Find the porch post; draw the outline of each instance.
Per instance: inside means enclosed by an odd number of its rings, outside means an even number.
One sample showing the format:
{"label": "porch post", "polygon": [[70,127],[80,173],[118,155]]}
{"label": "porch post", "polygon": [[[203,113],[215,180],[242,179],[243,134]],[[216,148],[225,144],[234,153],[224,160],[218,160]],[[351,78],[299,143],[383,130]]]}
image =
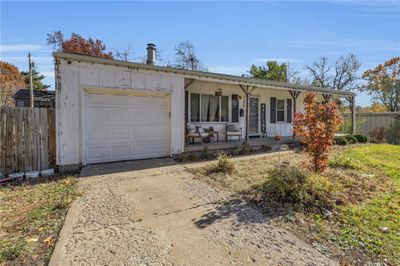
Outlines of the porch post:
{"label": "porch post", "polygon": [[[294,117],[295,111],[296,113],[297,103],[297,99],[300,93],[300,91],[289,91],[290,95],[292,96],[293,102],[293,111],[292,122],[293,124]],[[295,140],[296,136],[294,130],[293,133],[293,140]]]}
{"label": "porch post", "polygon": [[323,97],[326,103],[332,98],[332,95],[330,94],[322,94]]}
{"label": "porch post", "polygon": [[352,133],[353,135],[356,134],[356,111],[355,96],[354,96],[352,97],[351,98],[351,107],[352,123]]}
{"label": "porch post", "polygon": [[352,134],[356,134],[356,111],[355,96],[350,96],[345,99],[349,101],[349,105],[351,112],[351,130]]}
{"label": "porch post", "polygon": [[254,86],[250,88],[250,86],[246,86],[239,84],[239,87],[242,89],[246,96],[246,115],[245,132],[245,139],[247,143],[249,140],[249,130],[250,116],[249,109],[250,99],[250,95],[251,91],[255,88]]}

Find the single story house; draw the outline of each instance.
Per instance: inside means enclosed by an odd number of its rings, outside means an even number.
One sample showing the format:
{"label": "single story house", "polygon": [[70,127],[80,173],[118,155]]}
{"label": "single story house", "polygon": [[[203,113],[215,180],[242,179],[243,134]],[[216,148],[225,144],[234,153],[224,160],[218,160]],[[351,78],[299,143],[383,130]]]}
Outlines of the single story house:
{"label": "single story house", "polygon": [[[312,91],[317,92],[321,101],[337,98],[347,98],[353,105],[353,117],[355,94],[331,89],[290,84],[258,79],[207,72],[194,71],[154,65],[155,53],[155,45],[149,44],[147,48],[148,56],[145,64],[67,53],[55,53],[56,101],[57,163],[61,171],[71,170],[88,164],[138,159],[174,156],[182,153],[190,146],[188,137],[192,133],[202,132],[201,128],[211,130],[218,133],[218,142],[234,139],[225,134],[233,129],[243,139],[254,137],[292,136],[293,111],[302,111],[305,92]],[[193,138],[198,142],[203,138]]]}
{"label": "single story house", "polygon": [[[47,90],[39,90],[35,89],[33,90],[34,102],[34,107],[45,108],[55,107],[55,91]],[[30,107],[30,89],[19,89],[15,94],[13,97],[15,101],[15,106],[20,107]]]}

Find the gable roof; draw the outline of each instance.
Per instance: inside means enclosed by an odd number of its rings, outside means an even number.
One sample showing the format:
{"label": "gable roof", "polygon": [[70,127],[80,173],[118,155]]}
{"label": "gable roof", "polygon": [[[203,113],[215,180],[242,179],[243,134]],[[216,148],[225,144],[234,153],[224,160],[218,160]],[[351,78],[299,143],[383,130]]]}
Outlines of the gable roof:
{"label": "gable roof", "polygon": [[355,93],[344,91],[340,91],[332,89],[319,87],[287,83],[255,78],[230,75],[218,73],[180,69],[171,67],[150,65],[148,64],[138,63],[112,59],[101,58],[93,56],[71,53],[54,52],[53,55],[56,59],[61,59],[73,61],[80,61],[85,62],[127,67],[135,69],[140,69],[158,72],[163,72],[175,74],[183,76],[187,78],[203,80],[217,81],[223,81],[228,83],[253,86],[264,88],[276,88],[292,90],[307,91],[313,91],[323,93],[347,96],[355,96]]}
{"label": "gable roof", "polygon": [[[34,89],[33,92],[34,97],[37,98],[55,98],[55,91],[47,90],[40,90]],[[16,99],[30,99],[30,89],[19,89],[14,95],[13,97]]]}

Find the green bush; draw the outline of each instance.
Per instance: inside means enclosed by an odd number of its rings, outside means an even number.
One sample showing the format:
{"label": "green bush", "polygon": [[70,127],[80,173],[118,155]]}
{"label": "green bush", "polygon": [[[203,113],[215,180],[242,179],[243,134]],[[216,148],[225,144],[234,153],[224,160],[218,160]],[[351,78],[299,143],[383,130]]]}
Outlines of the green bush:
{"label": "green bush", "polygon": [[368,140],[369,139],[365,136],[360,134],[356,134],[355,136],[354,134],[354,138],[358,139],[357,140],[357,142],[362,143],[366,143]]}
{"label": "green bush", "polygon": [[304,208],[309,209],[329,207],[332,206],[331,195],[332,197],[332,186],[328,179],[322,176],[302,171],[295,167],[280,167],[272,169],[268,173],[267,179],[263,185],[262,190],[266,196],[280,202],[286,202],[299,204]]}
{"label": "green bush", "polygon": [[352,135],[346,135],[345,138],[348,142],[349,144],[353,144],[357,143],[357,138],[356,138]]}
{"label": "green bush", "polygon": [[241,144],[234,152],[235,155],[245,155],[253,153],[253,148],[245,141],[241,143]]}
{"label": "green bush", "polygon": [[347,145],[349,144],[346,138],[344,137],[335,137],[334,142],[335,140],[335,144],[340,145]]}
{"label": "green bush", "polygon": [[218,160],[216,164],[211,166],[211,168],[207,171],[210,173],[230,173],[234,172],[235,168],[233,161],[231,160],[227,154],[223,153],[222,153],[218,156]]}
{"label": "green bush", "polygon": [[360,169],[360,166],[358,162],[352,157],[346,154],[340,153],[339,154],[335,154],[335,155],[328,163],[329,166],[334,168],[338,167],[352,169]]}

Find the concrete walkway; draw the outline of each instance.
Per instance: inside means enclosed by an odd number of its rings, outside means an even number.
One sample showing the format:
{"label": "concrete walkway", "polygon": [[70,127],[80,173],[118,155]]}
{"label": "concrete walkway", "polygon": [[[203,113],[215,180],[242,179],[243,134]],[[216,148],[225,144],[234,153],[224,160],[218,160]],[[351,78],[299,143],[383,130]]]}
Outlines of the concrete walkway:
{"label": "concrete walkway", "polygon": [[82,195],[73,204],[69,211],[58,242],[49,265],[212,265],[242,264],[270,265],[332,265],[336,264],[285,230],[273,226],[265,216],[251,206],[238,200],[227,199],[217,191],[198,181],[182,166],[169,159],[139,161],[97,165],[84,168],[78,184]]}

